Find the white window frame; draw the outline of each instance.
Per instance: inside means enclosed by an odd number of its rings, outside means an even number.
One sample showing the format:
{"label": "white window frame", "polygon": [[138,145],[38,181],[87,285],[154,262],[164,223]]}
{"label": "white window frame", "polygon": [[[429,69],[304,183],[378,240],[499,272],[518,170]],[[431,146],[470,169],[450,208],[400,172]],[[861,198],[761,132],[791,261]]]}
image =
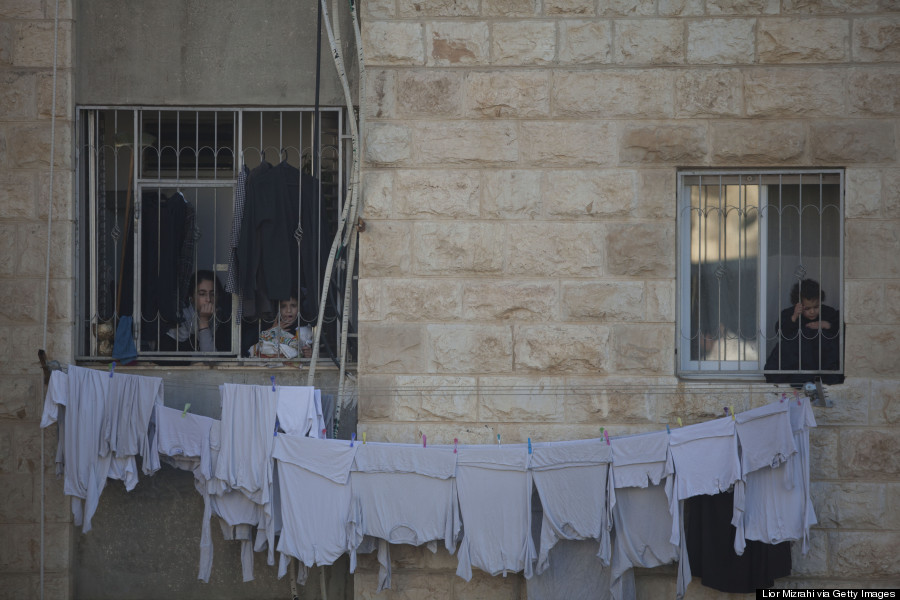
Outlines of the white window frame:
{"label": "white window frame", "polygon": [[[843,310],[843,275],[844,253],[843,245],[845,212],[844,201],[846,187],[844,169],[834,168],[819,169],[695,170],[680,170],[677,175],[677,231],[676,374],[682,378],[763,380],[764,376],[763,370],[767,358],[766,335],[771,320],[778,316],[769,314],[766,300],[769,294],[768,285],[768,226],[767,219],[771,218],[768,209],[768,186],[758,184],[762,176],[814,177],[820,174],[838,175],[840,183],[839,201],[840,219],[840,234],[837,242],[840,267],[838,289],[831,292],[839,298],[837,303]],[[691,320],[691,197],[685,179],[689,177],[713,178],[745,176],[756,177],[759,194],[759,220],[757,252],[757,358],[753,360],[691,360],[690,338]],[[816,371],[786,370],[782,373],[819,373]],[[841,355],[840,373],[843,373],[844,363]],[[841,342],[842,356],[844,339],[842,334]]]}

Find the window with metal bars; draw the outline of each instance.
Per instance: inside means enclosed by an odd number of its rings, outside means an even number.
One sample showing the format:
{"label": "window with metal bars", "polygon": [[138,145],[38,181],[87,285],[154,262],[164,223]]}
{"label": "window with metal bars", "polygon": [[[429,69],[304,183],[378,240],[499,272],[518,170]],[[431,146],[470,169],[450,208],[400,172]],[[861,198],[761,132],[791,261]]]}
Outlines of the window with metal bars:
{"label": "window with metal bars", "polygon": [[799,384],[820,377],[828,384],[843,380],[843,331],[842,308],[844,172],[838,168],[817,170],[683,171],[678,173],[678,265],[677,368],[681,376],[764,376],[767,381]]}
{"label": "window with metal bars", "polygon": [[340,317],[343,310],[351,310],[348,357],[355,357],[355,306],[342,307],[344,286],[353,283],[340,260],[334,266],[329,287],[323,279],[327,257],[343,206],[349,165],[345,158],[344,111],[337,108],[222,109],[105,107],[82,107],[77,111],[78,145],[77,157],[79,224],[78,358],[87,359],[127,357],[155,361],[301,361],[309,354],[323,294],[328,289],[320,339],[322,356],[340,356]]}

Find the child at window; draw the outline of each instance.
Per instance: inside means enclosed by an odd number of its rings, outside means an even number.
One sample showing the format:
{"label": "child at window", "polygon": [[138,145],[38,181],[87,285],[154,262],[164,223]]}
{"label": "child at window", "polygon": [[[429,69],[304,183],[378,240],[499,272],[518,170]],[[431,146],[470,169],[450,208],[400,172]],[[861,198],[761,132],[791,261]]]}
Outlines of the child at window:
{"label": "child at window", "polygon": [[218,302],[225,294],[214,273],[209,270],[198,270],[192,275],[189,287],[190,293],[179,313],[180,323],[161,336],[158,348],[163,351],[196,351],[203,352],[228,351],[230,347],[230,329],[226,326],[218,327],[221,323],[226,323],[230,312]]}
{"label": "child at window", "polygon": [[[825,293],[814,279],[805,279],[793,285],[790,294],[791,306],[782,310],[779,321],[774,325],[778,341],[768,357],[764,369],[781,371],[792,370],[821,371],[834,371],[840,368],[840,322],[839,311],[822,303],[825,299]],[[812,375],[766,373],[767,382],[803,383],[812,379]],[[841,383],[844,376],[831,374],[822,377],[824,383]]]}
{"label": "child at window", "polygon": [[279,313],[274,325],[269,329],[260,332],[259,341],[248,349],[250,357],[275,358],[294,358],[300,355],[304,358],[311,358],[313,337],[312,330],[309,326],[298,327],[299,304],[296,295],[287,300],[281,300],[279,307]]}

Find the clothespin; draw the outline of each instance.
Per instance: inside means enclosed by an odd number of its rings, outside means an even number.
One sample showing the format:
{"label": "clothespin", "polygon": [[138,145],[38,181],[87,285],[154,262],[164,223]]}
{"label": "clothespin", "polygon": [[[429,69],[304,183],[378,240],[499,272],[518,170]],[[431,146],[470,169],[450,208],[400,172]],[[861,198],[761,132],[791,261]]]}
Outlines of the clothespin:
{"label": "clothespin", "polygon": [[112,378],[113,378],[116,363],[117,362],[113,361],[110,364],[109,373],[110,373],[109,377]]}
{"label": "clothespin", "polygon": [[454,438],[454,448],[453,452],[456,453],[457,453],[458,439],[459,438]]}
{"label": "clothespin", "polygon": [[501,445],[501,436],[499,432],[497,435],[497,439],[498,447],[502,446]]}
{"label": "clothespin", "polygon": [[321,431],[323,438],[327,438],[327,429],[323,427]]}
{"label": "clothespin", "polygon": [[786,398],[786,393],[782,392],[780,401],[781,403],[785,402]]}
{"label": "clothespin", "polygon": [[797,400],[798,407],[799,406],[803,405],[802,404],[799,390],[795,389],[794,390],[794,395]]}
{"label": "clothespin", "polygon": [[600,434],[601,438],[603,437],[604,433],[604,427],[601,426],[600,429]]}
{"label": "clothespin", "polygon": [[677,417],[677,421],[680,428],[681,427],[683,426],[681,417]]}
{"label": "clothespin", "polygon": [[733,421],[735,421],[735,414],[733,406],[733,404],[730,408],[730,414]]}
{"label": "clothespin", "polygon": [[363,444],[365,444],[367,443],[366,438],[366,432],[363,432],[362,437],[363,435]]}
{"label": "clothespin", "polygon": [[351,435],[350,447],[352,447],[354,446],[354,442],[356,438],[356,434],[354,431]]}
{"label": "clothespin", "polygon": [[276,391],[275,382],[275,377],[273,374],[270,378],[272,385],[272,390],[273,392]]}
{"label": "clothespin", "polygon": [[183,417],[181,418],[185,418],[189,408],[190,408],[191,404],[192,403],[186,403],[184,406],[184,408],[181,416]]}
{"label": "clothespin", "polygon": [[726,406],[724,408],[723,406],[724,415],[726,418],[729,414],[729,408],[730,407]]}
{"label": "clothespin", "polygon": [[610,445],[610,441],[608,433],[608,431],[604,430],[603,434],[606,442],[609,447]]}
{"label": "clothespin", "polygon": [[671,433],[669,424],[667,422],[666,426],[667,434],[669,434]]}
{"label": "clothespin", "polygon": [[427,446],[427,437],[424,433],[422,436],[423,448],[426,448]]}
{"label": "clothespin", "polygon": [[527,440],[528,448],[528,454],[532,454],[532,448],[531,439],[530,436]]}

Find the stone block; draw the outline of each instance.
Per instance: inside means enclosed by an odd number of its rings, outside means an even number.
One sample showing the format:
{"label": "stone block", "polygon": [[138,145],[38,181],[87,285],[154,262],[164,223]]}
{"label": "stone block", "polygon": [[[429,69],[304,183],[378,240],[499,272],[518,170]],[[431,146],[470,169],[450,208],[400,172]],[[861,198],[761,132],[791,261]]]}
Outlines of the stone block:
{"label": "stone block", "polygon": [[357,312],[359,321],[383,321],[385,312],[382,292],[385,286],[385,281],[381,279],[367,278],[365,279],[360,279],[358,283],[357,300]]}
{"label": "stone block", "polygon": [[860,18],[854,19],[852,37],[853,48],[852,53],[854,60],[860,62],[895,62],[900,60],[900,37],[896,34],[900,26],[900,15],[895,14]]}
{"label": "stone block", "polygon": [[474,72],[468,74],[465,82],[466,114],[473,117],[536,118],[549,116],[550,108],[550,72],[516,71],[486,73]]}
{"label": "stone block", "polygon": [[886,218],[891,219],[900,219],[900,169],[889,169],[882,172],[882,183],[883,213]]}
{"label": "stone block", "polygon": [[[533,378],[515,377],[481,377],[480,381],[479,400],[479,420],[483,422],[561,422],[564,416],[563,405],[565,390],[562,378],[546,377]],[[506,443],[519,443],[526,440],[516,440],[507,438]]]}
{"label": "stone block", "polygon": [[658,118],[671,116],[673,112],[672,87],[675,75],[670,71],[659,69],[624,71],[613,70],[587,71],[562,71],[554,74],[553,97],[553,115],[564,117],[591,117],[603,119],[621,117]]}
{"label": "stone block", "polygon": [[397,115],[404,118],[416,117],[434,118],[460,116],[462,104],[463,74],[458,72],[442,71],[407,70],[397,72],[397,89],[402,91],[396,98]]}
{"label": "stone block", "polygon": [[472,421],[476,420],[478,403],[477,378],[471,377],[420,376],[399,376],[396,380],[397,393],[394,401],[397,421]]}
{"label": "stone block", "polygon": [[758,70],[747,71],[744,75],[744,96],[746,115],[752,117],[837,116],[844,113],[843,74],[832,69],[813,69],[789,68],[777,69],[767,68]]}
{"label": "stone block", "polygon": [[850,219],[845,223],[846,249],[846,272],[848,278],[880,278],[895,279],[900,278],[900,259],[896,251],[900,242],[900,221]]}
{"label": "stone block", "polygon": [[511,275],[517,275],[533,277],[595,277],[605,274],[606,252],[604,241],[606,234],[606,226],[598,223],[519,223],[507,225],[506,252],[506,272]]}
{"label": "stone block", "polygon": [[538,0],[482,0],[482,14],[485,16],[500,16],[505,18],[537,16],[540,11],[540,6]]}
{"label": "stone block", "polygon": [[675,240],[674,223],[623,223],[618,226],[610,229],[607,238],[607,273],[612,275],[672,278],[675,274]]}
{"label": "stone block", "polygon": [[839,465],[838,454],[839,432],[837,428],[815,427],[810,432],[810,480],[835,479],[839,477]]}
{"label": "stone block", "polygon": [[900,486],[896,483],[887,483],[885,493],[887,506],[885,514],[886,518],[884,529],[891,530],[895,530],[900,529]]}
{"label": "stone block", "polygon": [[574,220],[589,218],[627,217],[633,214],[635,197],[635,175],[634,171],[618,170],[611,171],[591,170],[553,170],[547,172],[543,182],[542,196],[545,215]]}
{"label": "stone block", "polygon": [[380,282],[380,294],[383,298],[383,319],[393,321],[438,321],[457,320],[460,315],[461,284],[455,280],[437,279],[386,279]]}
{"label": "stone block", "polygon": [[779,121],[753,122],[732,121],[728,122],[717,121],[713,123],[711,131],[713,160],[718,164],[737,164],[735,165],[797,163],[803,161],[806,145],[806,135],[803,123]]}
{"label": "stone block", "polygon": [[886,511],[886,488],[884,484],[866,483],[845,483],[811,482],[811,494],[819,528],[879,530],[884,528]]}
{"label": "stone block", "polygon": [[740,389],[726,391],[718,390],[710,392],[706,384],[687,384],[679,379],[673,386],[673,394],[669,397],[663,396],[664,400],[657,401],[659,423],[677,424],[679,418],[682,419],[682,426],[710,420],[721,417],[725,406],[733,406],[736,413],[745,410],[748,403],[748,392]]}
{"label": "stone block", "polygon": [[855,69],[847,76],[847,87],[848,111],[852,114],[864,116],[897,116],[900,112],[900,69],[879,67],[871,69]]}
{"label": "stone block", "polygon": [[577,374],[604,373],[609,371],[609,364],[612,359],[609,352],[610,329],[605,326],[590,324],[567,325],[563,324],[549,324],[547,325],[524,325],[516,328],[515,343],[515,371],[520,372],[538,372],[552,374]]}
{"label": "stone block", "polygon": [[[567,393],[565,400],[566,421],[571,423],[622,424],[651,424],[656,422],[656,410],[657,400],[652,392],[635,392],[636,389],[646,389],[654,385],[672,385],[667,379],[641,377],[637,378],[627,377],[566,377]],[[617,427],[615,435],[622,435]]]}
{"label": "stone block", "polygon": [[[74,212],[75,200],[72,192],[73,188],[74,170],[55,169],[53,181],[52,214],[55,224],[64,221],[74,221]],[[37,215],[39,220],[46,221],[50,204],[50,193],[49,172],[45,173],[38,173],[37,194]]]}
{"label": "stone block", "polygon": [[53,21],[22,21],[14,23],[13,46],[12,53],[14,66],[18,67],[39,68],[52,68],[54,64],[54,39],[56,36],[56,59],[58,66],[65,68],[72,64],[72,30],[71,23],[63,21],[59,23],[58,37],[55,33]]}
{"label": "stone block", "polygon": [[480,208],[480,175],[478,171],[462,170],[398,170],[395,176],[393,189],[394,205],[394,215],[399,218],[437,218],[466,219],[478,216]]}
{"label": "stone block", "polygon": [[[0,364],[4,365],[6,374],[35,373],[37,362],[33,350],[26,353],[21,352],[22,348],[37,349],[42,343],[42,329],[40,325],[0,325]],[[61,362],[65,361],[70,354],[64,353],[55,353],[52,348],[46,348],[49,356],[53,357]],[[56,340],[47,335],[51,341],[49,345],[56,345]]]}
{"label": "stone block", "polygon": [[401,275],[409,273],[410,265],[412,227],[409,223],[385,221],[368,221],[365,233],[360,235],[360,273],[364,276],[376,276]]}
{"label": "stone block", "polygon": [[[895,302],[886,302],[886,309],[883,314],[887,322],[892,323],[900,323],[900,306]],[[900,281],[889,281],[885,283],[885,298],[896,298],[900,297]]]}
{"label": "stone block", "polygon": [[[55,476],[55,466],[45,468],[44,485],[44,510],[46,523],[69,523],[73,521],[71,509],[71,499],[64,492],[65,483],[63,478]],[[47,435],[46,446],[51,457],[50,463],[55,455],[56,437]],[[34,485],[33,497],[37,499],[41,498],[41,484],[40,477],[36,476],[32,478]]]}
{"label": "stone block", "polygon": [[33,482],[34,476],[30,474],[5,474],[0,476],[0,523],[33,523],[40,518],[39,512],[35,510],[39,503],[39,497],[35,498],[33,494]]}
{"label": "stone block", "polygon": [[711,15],[747,15],[752,16],[763,15],[778,14],[780,9],[779,0],[707,0],[707,12]]}
{"label": "stone block", "polygon": [[36,74],[26,71],[4,71],[0,76],[0,119],[7,121],[27,120],[34,119],[36,115]]}
{"label": "stone block", "polygon": [[676,211],[676,201],[675,197],[676,183],[676,172],[671,169],[642,169],[638,171],[637,192],[637,198],[635,216],[639,218],[668,219],[674,219]]}
{"label": "stone block", "polygon": [[598,13],[602,16],[626,17],[647,16],[655,15],[655,3],[651,0],[605,0],[599,4]]}
{"label": "stone block", "polygon": [[840,430],[840,473],[843,478],[852,479],[896,480],[900,470],[900,441],[894,429],[866,429],[845,427]]}
{"label": "stone block", "polygon": [[361,198],[361,214],[364,219],[386,219],[391,217],[393,212],[393,197],[394,175],[393,171],[368,171],[362,175]]}
{"label": "stone block", "polygon": [[812,155],[815,160],[823,163],[866,164],[895,161],[897,157],[896,137],[892,121],[855,120],[853,121],[833,121],[829,123],[814,123],[811,127],[811,143]]}
{"label": "stone block", "polygon": [[718,19],[706,19],[688,23],[687,60],[688,64],[714,64],[718,65],[739,64],[753,64],[755,57],[755,19]]}
{"label": "stone block", "polygon": [[814,407],[816,421],[821,426],[833,425],[837,426],[864,425],[869,423],[868,410],[869,406],[870,388],[869,381],[856,378],[847,379],[844,384],[828,386],[827,389],[829,398],[833,400],[834,406],[830,408],[820,408]]}
{"label": "stone block", "polygon": [[650,164],[659,163],[692,164],[705,162],[708,150],[706,124],[702,122],[692,123],[660,122],[627,124],[623,126],[619,141],[619,160],[621,164]]}
{"label": "stone block", "polygon": [[413,236],[413,272],[422,275],[475,274],[498,273],[503,269],[503,254],[506,243],[503,226],[480,223],[453,222],[441,223],[425,222],[415,225]]}
{"label": "stone block", "polygon": [[[5,169],[49,169],[51,150],[51,126],[49,122],[32,122],[10,123],[0,125],[0,163]],[[68,169],[71,164],[71,127],[61,122],[55,129],[55,169]]]}
{"label": "stone block", "polygon": [[391,118],[395,116],[396,96],[396,72],[392,70],[373,68],[367,68],[366,85],[366,99],[365,114],[367,118]]}
{"label": "stone block", "polygon": [[6,19],[28,19],[39,20],[44,18],[43,0],[5,0],[0,3],[0,13]]}
{"label": "stone block", "polygon": [[463,287],[463,318],[467,321],[514,321],[543,322],[553,320],[557,313],[558,295],[556,283],[539,281],[492,280],[467,282]]}
{"label": "stone block", "polygon": [[612,371],[616,373],[630,373],[637,372],[658,375],[665,375],[674,373],[674,342],[673,327],[669,325],[646,325],[628,324],[626,325],[613,325],[612,330],[612,338],[613,350],[611,354]]}
{"label": "stone block", "polygon": [[53,95],[53,78],[52,73],[39,73],[36,77],[36,87],[37,98],[36,105],[38,117],[44,119],[52,119],[51,106],[55,112],[56,119],[73,119],[72,95],[70,90],[71,84],[71,72],[57,72],[55,103]]}
{"label": "stone block", "polygon": [[662,65],[683,64],[685,59],[684,32],[684,23],[676,19],[637,19],[616,21],[614,60],[617,64],[634,65]]}
{"label": "stone block", "polygon": [[898,542],[897,532],[889,531],[866,532],[838,531],[828,533],[828,537],[830,549],[831,569],[833,573],[852,573],[857,576],[879,577],[900,575],[900,563],[896,559],[895,553]]}
{"label": "stone block", "polygon": [[513,343],[511,326],[496,325],[447,324],[426,326],[428,345],[430,352],[428,371],[432,373],[463,373],[467,374],[488,373],[509,373],[513,367]]}
{"label": "stone block", "polygon": [[363,135],[365,136],[365,160],[371,163],[386,165],[401,163],[409,159],[411,154],[411,132],[408,126],[389,123],[372,123],[367,125],[366,130]]}
{"label": "stone block", "polygon": [[417,161],[425,165],[468,165],[479,164],[483,165],[512,163],[519,159],[519,143],[515,125],[508,122],[482,122],[474,121],[438,122],[420,122],[414,126],[413,139]]}
{"label": "stone block", "polygon": [[[33,219],[35,215],[35,204],[36,188],[34,172],[9,170],[5,172],[0,180],[0,194],[5,199],[0,208],[0,219]],[[0,97],[4,93],[0,85]]]}
{"label": "stone block", "polygon": [[886,5],[882,0],[782,0],[782,14],[837,14],[877,12]]}
{"label": "stone block", "polygon": [[477,16],[479,11],[478,0],[399,0],[398,5],[399,16],[403,18],[440,17]]}
{"label": "stone block", "polygon": [[358,400],[358,419],[360,423],[373,421],[390,420],[393,416],[393,409],[401,392],[398,388],[395,375],[361,374],[359,379]]}
{"label": "stone block", "polygon": [[[16,271],[19,276],[44,276],[46,271],[47,253],[47,233],[46,224],[33,222],[20,224],[17,229],[17,245],[16,252],[17,258]],[[56,223],[52,230],[50,249],[50,277],[55,278],[64,278],[71,275],[72,259],[72,236],[71,228],[62,223]]]}
{"label": "stone block", "polygon": [[563,320],[572,321],[620,322],[639,321],[644,320],[644,284],[638,281],[599,281],[583,282],[563,282],[561,293],[561,311]]}
{"label": "stone block", "polygon": [[846,308],[843,315],[847,324],[873,324],[879,320],[877,316],[884,314],[884,299],[883,282],[876,280],[845,280],[845,286]]}
{"label": "stone block", "polygon": [[0,25],[0,66],[12,66],[13,62],[14,26],[13,22],[2,22]]}
{"label": "stone block", "polygon": [[425,41],[422,25],[416,22],[396,21],[372,21],[362,27],[362,34],[363,46],[367,65],[425,65]]}
{"label": "stone block", "polygon": [[561,20],[559,24],[559,63],[563,65],[570,64],[605,64],[611,62],[611,26],[608,21],[580,20]]}
{"label": "stone block", "polygon": [[846,198],[845,209],[847,218],[874,217],[881,216],[881,203],[882,180],[881,171],[877,169],[848,169],[846,175]]}
{"label": "stone block", "polygon": [[[410,571],[400,571],[392,574],[392,588],[387,597],[391,600],[414,600],[420,598],[429,598],[446,597],[454,582],[452,573],[429,573]],[[378,584],[378,575],[374,574],[354,575],[355,600],[381,600],[387,594],[377,594]]]}
{"label": "stone block", "polygon": [[700,16],[704,14],[703,0],[659,0],[658,7],[659,16],[677,17],[675,16]]}
{"label": "stone block", "polygon": [[599,121],[565,122],[536,121],[521,123],[522,153],[522,161],[536,167],[545,167],[562,166],[570,168],[582,166],[613,166],[616,161],[615,128],[612,123]]}
{"label": "stone block", "polygon": [[[527,438],[531,438],[533,443],[593,439],[598,439],[600,435],[600,425],[596,423],[579,424],[545,423],[505,423],[497,426],[497,430],[502,436],[503,443],[518,443],[527,444]],[[614,431],[616,435],[630,435],[647,432],[647,425],[617,425]]]}
{"label": "stone block", "polygon": [[796,543],[792,544],[792,576],[820,577],[828,574],[828,555],[827,532],[816,529],[811,529],[809,539],[809,552],[804,556],[801,551],[801,544]]}
{"label": "stone block", "polygon": [[360,323],[359,334],[359,364],[361,373],[413,373],[425,371],[425,343],[423,327],[415,324],[391,323]]}
{"label": "stone block", "polygon": [[492,27],[491,54],[491,63],[497,65],[508,65],[535,66],[551,64],[556,56],[556,23],[551,21],[521,20],[512,22],[495,22]]}
{"label": "stone block", "polygon": [[18,279],[15,286],[9,285],[0,286],[0,322],[7,323],[39,323],[43,317],[45,284],[43,280],[35,279]]}
{"label": "stone block", "polygon": [[476,65],[486,64],[490,56],[490,47],[489,42],[490,34],[487,23],[481,22],[468,22],[434,21],[426,24],[425,38],[427,51],[426,62],[429,66],[443,66]]}
{"label": "stone block", "polygon": [[362,3],[362,12],[368,22],[370,20],[375,21],[382,19],[387,20],[396,16],[396,2],[393,0],[369,0],[366,2]]}
{"label": "stone block", "polygon": [[645,317],[645,321],[650,322],[675,323],[675,308],[676,304],[675,291],[675,280],[664,280],[654,281],[652,280],[645,283],[646,308]]}
{"label": "stone block", "polygon": [[9,277],[15,274],[17,253],[16,250],[16,223],[4,223],[0,222],[0,276]]}
{"label": "stone block", "polygon": [[543,4],[543,11],[545,15],[583,16],[593,16],[596,12],[595,3],[590,0],[545,0]]}
{"label": "stone block", "polygon": [[483,217],[503,219],[533,219],[541,214],[541,172],[533,170],[491,170],[482,172],[483,179],[481,205],[481,213]]}
{"label": "stone block", "polygon": [[522,596],[522,591],[525,585],[521,574],[511,575],[505,578],[501,577],[493,577],[489,574],[481,571],[475,571],[471,580],[467,582],[459,578],[454,578],[453,600],[479,600],[489,598],[495,600],[519,600]]}
{"label": "stone block", "polygon": [[846,19],[826,18],[793,18],[789,19],[760,19],[757,30],[759,62],[779,64],[794,63],[826,63],[847,62],[849,54],[850,21]]}
{"label": "stone block", "polygon": [[9,419],[21,420],[38,418],[39,413],[39,396],[42,391],[39,379],[33,376],[4,376],[0,381],[0,420]]}
{"label": "stone block", "polygon": [[743,85],[741,72],[737,69],[684,70],[675,75],[675,115],[681,117],[703,117],[740,116],[742,108],[742,89]]}

